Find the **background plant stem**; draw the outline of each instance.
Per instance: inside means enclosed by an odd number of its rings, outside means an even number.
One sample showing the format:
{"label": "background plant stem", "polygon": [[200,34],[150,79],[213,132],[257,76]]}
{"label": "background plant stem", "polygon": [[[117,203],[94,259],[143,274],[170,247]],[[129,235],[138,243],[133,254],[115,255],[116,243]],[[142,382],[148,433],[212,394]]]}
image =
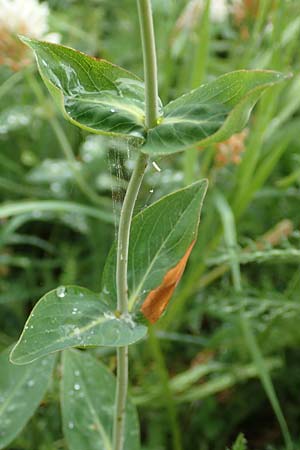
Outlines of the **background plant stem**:
{"label": "background plant stem", "polygon": [[[99,206],[109,205],[105,198],[103,198],[91,189],[85,180],[80,171],[77,167],[77,162],[74,156],[73,152],[72,147],[63,129],[58,121],[55,116],[50,115],[49,120],[50,125],[52,128],[60,145],[64,155],[74,176],[74,179],[78,187],[83,194],[93,203]],[[31,72],[25,72],[26,77],[28,82],[32,89],[37,99],[41,106],[45,105],[47,99],[46,98],[39,84]]]}
{"label": "background plant stem", "polygon": [[[119,226],[117,250],[117,261],[116,278],[118,309],[121,314],[128,314],[128,299],[127,272],[128,254],[131,223],[134,207],[148,161],[148,156],[140,152],[131,178],[127,190],[121,212]],[[137,0],[143,53],[145,86],[145,125],[147,129],[156,126],[158,115],[157,67],[151,4],[150,0]],[[128,381],[128,347],[124,347],[117,350],[117,382],[115,411],[113,435],[113,450],[122,450],[124,446],[125,423],[126,415],[125,416]]]}

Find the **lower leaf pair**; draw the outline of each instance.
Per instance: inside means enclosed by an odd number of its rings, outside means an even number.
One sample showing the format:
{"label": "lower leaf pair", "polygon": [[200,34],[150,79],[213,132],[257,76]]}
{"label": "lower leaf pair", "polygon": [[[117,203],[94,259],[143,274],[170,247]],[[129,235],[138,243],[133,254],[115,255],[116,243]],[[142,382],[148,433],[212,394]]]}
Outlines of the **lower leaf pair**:
{"label": "lower leaf pair", "polygon": [[[62,358],[61,402],[64,435],[71,450],[112,450],[111,440],[114,411],[114,400],[116,385],[115,378],[107,368],[90,355],[85,352],[74,350],[63,351]],[[51,355],[36,362],[21,366],[12,365],[8,360],[9,349],[0,355],[1,370],[0,377],[0,449],[5,448],[19,433],[33,414],[47,391],[55,362],[55,357]],[[128,401],[126,418],[125,447],[134,450],[139,450],[139,428],[137,414],[134,406]]]}
{"label": "lower leaf pair", "polygon": [[[114,245],[108,257],[103,276],[102,292],[97,294],[78,286],[61,286],[47,294],[37,303],[27,321],[21,336],[10,355],[12,365],[8,359],[8,351],[3,354],[4,378],[0,380],[0,389],[6,392],[7,398],[11,399],[1,410],[5,418],[0,435],[0,449],[10,442],[28,421],[44,395],[53,369],[54,357],[48,354],[63,350],[62,389],[62,407],[64,432],[71,450],[112,450],[111,440],[114,411],[115,383],[114,376],[101,364],[85,352],[65,349],[72,347],[84,347],[99,346],[122,347],[130,345],[146,336],[147,330],[144,316],[151,322],[157,321],[164,311],[183,272],[197,235],[201,209],[207,186],[205,179],[163,198],[141,212],[133,219],[128,261],[129,314],[121,315],[116,311],[116,246]],[[126,418],[125,449],[135,450],[139,449],[138,424],[135,409],[129,403]],[[11,423],[8,407],[18,410]],[[5,386],[5,379],[11,380],[11,385]]]}
{"label": "lower leaf pair", "polygon": [[115,283],[116,263],[116,246],[114,245],[108,257],[103,276],[103,288],[101,294],[94,293],[84,288],[75,286],[61,287],[48,293],[37,303],[27,321],[21,336],[11,355],[11,361],[16,364],[25,364],[50,353],[72,347],[104,346],[117,347],[128,346],[145,337],[147,333],[144,316],[151,322],[157,321],[166,308],[176,286],[180,280],[197,235],[201,209],[207,186],[206,180],[202,180],[163,198],[141,212],[133,219],[130,242],[128,262],[129,314],[120,316],[116,311],[116,287]]}

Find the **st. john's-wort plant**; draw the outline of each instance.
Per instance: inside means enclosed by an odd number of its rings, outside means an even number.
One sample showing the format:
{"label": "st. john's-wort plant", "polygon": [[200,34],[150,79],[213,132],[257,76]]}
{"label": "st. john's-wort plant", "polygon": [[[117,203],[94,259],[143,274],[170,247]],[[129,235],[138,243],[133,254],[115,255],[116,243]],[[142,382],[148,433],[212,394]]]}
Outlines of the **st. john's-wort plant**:
{"label": "st. john's-wort plant", "polygon": [[[65,118],[75,125],[91,133],[107,135],[116,142],[125,141],[136,153],[135,165],[126,193],[121,212],[117,240],[110,252],[102,276],[102,289],[99,294],[77,286],[61,286],[43,296],[32,311],[17,344],[1,355],[2,376],[15,385],[14,396],[5,400],[6,418],[0,425],[0,448],[7,446],[23,428],[44,396],[56,359],[57,352],[62,352],[61,404],[64,434],[70,450],[136,450],[140,449],[139,428],[136,410],[127,396],[128,374],[128,347],[146,336],[149,323],[155,323],[164,312],[181,277],[196,240],[202,204],[207,187],[207,180],[201,180],[162,198],[133,217],[135,203],[149,159],[222,141],[243,130],[252,109],[264,91],[285,78],[281,73],[264,70],[239,71],[228,73],[205,85],[200,86],[165,105],[160,101],[158,93],[155,43],[150,0],[137,0],[144,64],[144,83],[134,74],[103,59],[98,60],[70,48],[55,44],[22,37],[23,42],[34,51],[41,76]],[[116,379],[107,368],[83,349],[97,346],[114,347],[117,352],[117,374]]]}

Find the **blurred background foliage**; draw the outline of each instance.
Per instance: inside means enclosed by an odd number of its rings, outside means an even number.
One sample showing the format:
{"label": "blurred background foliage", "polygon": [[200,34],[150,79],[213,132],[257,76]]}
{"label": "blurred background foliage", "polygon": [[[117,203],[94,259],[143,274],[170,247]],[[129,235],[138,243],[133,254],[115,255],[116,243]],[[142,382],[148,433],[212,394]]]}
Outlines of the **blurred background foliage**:
{"label": "blurred background foliage", "polygon": [[[160,172],[150,163],[137,208],[142,209],[163,195],[203,177],[208,177],[210,185],[204,208],[198,241],[186,271],[166,315],[150,332],[149,339],[130,349],[131,393],[140,413],[143,450],[223,450],[230,447],[239,433],[244,432],[250,450],[300,449],[299,363],[300,263],[300,186],[300,81],[299,70],[300,0],[243,0],[230,2],[197,0],[153,0],[158,55],[160,96],[164,102],[225,72],[243,68],[267,68],[295,74],[292,79],[266,93],[255,110],[245,131],[220,144],[154,160]],[[30,25],[14,30],[11,17],[4,17],[3,1],[0,5],[0,101],[0,308],[0,348],[4,349],[16,340],[32,307],[41,295],[61,284],[74,283],[99,290],[104,261],[115,235],[119,209],[134,162],[135,150],[97,136],[88,135],[65,122],[57,112],[36,71],[35,65],[11,31],[31,34]],[[135,1],[131,0],[49,0],[48,31],[58,33],[61,42],[95,56],[108,59],[142,76],[142,62]],[[60,372],[58,366],[48,395],[21,435],[9,446],[9,450],[43,450],[66,449],[60,424],[58,390]],[[115,369],[115,355],[109,349],[91,350]],[[233,449],[244,450],[244,440],[240,436]]]}

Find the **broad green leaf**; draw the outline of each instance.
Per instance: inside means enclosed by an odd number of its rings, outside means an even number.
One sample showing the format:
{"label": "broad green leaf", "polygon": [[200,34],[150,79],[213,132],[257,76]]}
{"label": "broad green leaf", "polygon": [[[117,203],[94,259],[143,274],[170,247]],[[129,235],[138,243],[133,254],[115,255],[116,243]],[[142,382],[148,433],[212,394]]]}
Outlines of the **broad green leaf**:
{"label": "broad green leaf", "polygon": [[[181,262],[196,239],[203,200],[207,189],[207,180],[202,180],[161,199],[135,216],[132,223],[129,252],[128,270],[129,305],[131,311],[137,311],[150,293],[161,285],[167,274]],[[116,302],[115,268],[116,264],[116,246],[114,245],[111,251],[106,264],[103,277],[103,296],[115,306]]]}
{"label": "broad green leaf", "polygon": [[[63,353],[63,370],[61,398],[64,434],[66,438],[70,450],[112,450],[112,441],[111,441],[115,399],[115,389],[116,385],[115,378],[107,368],[90,355],[88,353],[74,350],[68,350]],[[126,411],[126,424],[124,449],[139,450],[139,428],[137,415],[135,407],[128,401]]]}
{"label": "broad green leaf", "polygon": [[18,342],[11,353],[11,361],[16,364],[26,364],[48,354],[71,347],[104,346],[111,346],[116,347],[129,345],[144,337],[147,332],[147,328],[136,323],[130,315],[117,317],[102,300],[99,295],[81,287],[73,286],[61,287],[49,292],[35,305],[25,325],[24,329]]}
{"label": "broad green leaf", "polygon": [[9,348],[0,354],[0,449],[5,448],[20,432],[34,413],[39,404],[43,398],[48,386],[52,372],[54,363],[54,356],[47,357],[38,362],[27,365],[22,367],[13,365],[9,360],[9,354],[11,349]]}
{"label": "broad green leaf", "polygon": [[94,58],[64,46],[21,37],[23,41],[34,51],[40,73],[46,85],[66,118],[74,124],[88,131],[100,134],[136,138],[142,142],[144,134],[144,85],[137,76],[105,60]]}
{"label": "broad green leaf", "polygon": [[162,155],[184,150],[197,145],[205,145],[225,140],[245,127],[252,109],[265,89],[283,80],[285,76],[278,72],[257,70],[249,71],[242,70],[226,74],[209,83],[199,87],[169,103],[164,109],[159,125],[149,131],[146,143],[142,148],[142,152],[154,155]]}

